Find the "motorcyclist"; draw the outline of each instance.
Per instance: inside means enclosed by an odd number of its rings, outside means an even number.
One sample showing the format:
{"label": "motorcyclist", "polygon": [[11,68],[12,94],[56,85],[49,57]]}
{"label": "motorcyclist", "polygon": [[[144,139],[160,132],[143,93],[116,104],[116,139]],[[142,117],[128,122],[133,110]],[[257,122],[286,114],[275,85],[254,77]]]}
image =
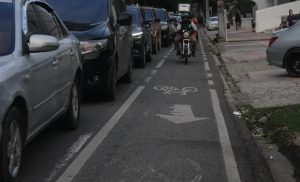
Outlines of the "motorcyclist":
{"label": "motorcyclist", "polygon": [[[182,54],[180,53],[179,44],[183,37],[181,30],[187,30],[197,32],[197,27],[192,20],[192,17],[184,14],[182,22],[177,24],[176,31],[176,35],[174,40],[175,48],[177,51],[177,55],[178,55]],[[190,37],[190,41],[191,45],[192,56],[195,57],[196,43],[197,42],[195,33],[191,33]]]}

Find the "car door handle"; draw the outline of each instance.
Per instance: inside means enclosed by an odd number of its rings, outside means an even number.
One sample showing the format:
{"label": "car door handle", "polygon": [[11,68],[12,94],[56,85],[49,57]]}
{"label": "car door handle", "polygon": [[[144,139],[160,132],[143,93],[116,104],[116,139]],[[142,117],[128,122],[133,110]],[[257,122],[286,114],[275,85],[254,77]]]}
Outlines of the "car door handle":
{"label": "car door handle", "polygon": [[57,66],[59,62],[59,60],[54,60],[52,63],[53,66]]}

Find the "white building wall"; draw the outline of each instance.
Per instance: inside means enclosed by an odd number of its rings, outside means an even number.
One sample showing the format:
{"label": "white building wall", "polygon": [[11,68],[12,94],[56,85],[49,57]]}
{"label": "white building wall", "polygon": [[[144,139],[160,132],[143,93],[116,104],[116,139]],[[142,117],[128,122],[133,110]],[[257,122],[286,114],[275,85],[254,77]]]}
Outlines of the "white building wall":
{"label": "white building wall", "polygon": [[300,1],[296,1],[294,2],[288,3],[272,7],[264,9],[258,10],[256,12],[256,32],[262,32],[269,29],[272,29],[280,25],[281,21],[281,16],[284,15],[288,15],[288,13],[289,9],[293,9],[294,13],[297,14],[300,10]]}
{"label": "white building wall", "polygon": [[274,0],[252,0],[256,3],[257,7],[258,10],[268,8],[274,6]]}

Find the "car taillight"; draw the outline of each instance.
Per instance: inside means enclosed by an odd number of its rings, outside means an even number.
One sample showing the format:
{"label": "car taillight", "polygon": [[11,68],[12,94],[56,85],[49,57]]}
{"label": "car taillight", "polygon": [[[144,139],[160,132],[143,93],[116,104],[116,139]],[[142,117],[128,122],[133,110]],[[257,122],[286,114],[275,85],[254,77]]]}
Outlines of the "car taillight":
{"label": "car taillight", "polygon": [[279,38],[277,37],[271,37],[271,39],[270,39],[268,47],[269,47]]}

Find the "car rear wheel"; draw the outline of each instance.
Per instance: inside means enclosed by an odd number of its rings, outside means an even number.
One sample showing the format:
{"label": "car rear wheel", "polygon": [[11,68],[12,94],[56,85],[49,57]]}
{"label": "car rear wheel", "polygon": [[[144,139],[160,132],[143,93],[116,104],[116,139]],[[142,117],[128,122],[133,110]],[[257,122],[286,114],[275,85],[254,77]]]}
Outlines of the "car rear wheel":
{"label": "car rear wheel", "polygon": [[78,125],[79,118],[80,114],[80,99],[79,82],[76,77],[72,84],[71,90],[68,107],[66,112],[64,116],[61,118],[61,122],[62,122],[64,128],[69,130],[73,130],[77,129]]}
{"label": "car rear wheel", "polygon": [[5,181],[14,182],[19,180],[20,171],[22,158],[23,142],[22,132],[21,128],[21,124],[22,120],[24,117],[21,112],[17,107],[12,107],[8,112],[5,118],[3,125],[3,133],[2,138],[0,144],[0,181]]}
{"label": "car rear wheel", "polygon": [[287,59],[285,64],[286,70],[289,75],[293,77],[300,77],[300,54],[292,53]]}

